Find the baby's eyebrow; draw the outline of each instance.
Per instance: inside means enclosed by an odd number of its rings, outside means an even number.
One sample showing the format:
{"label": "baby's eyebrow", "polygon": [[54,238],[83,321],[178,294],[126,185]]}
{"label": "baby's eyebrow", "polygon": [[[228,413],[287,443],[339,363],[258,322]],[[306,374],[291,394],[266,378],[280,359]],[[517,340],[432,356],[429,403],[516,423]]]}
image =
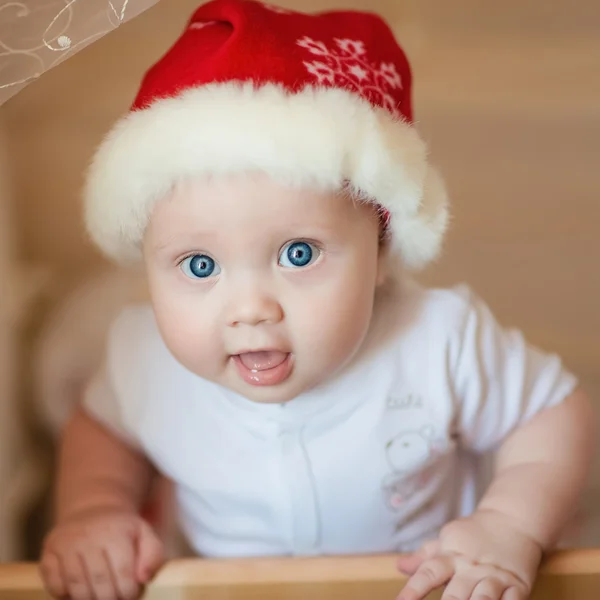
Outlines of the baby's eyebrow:
{"label": "baby's eyebrow", "polygon": [[[267,231],[259,230],[255,231],[251,237],[250,244],[259,241],[265,242],[268,237],[271,243],[278,242],[282,244],[294,239],[319,239],[326,238],[330,239],[340,234],[340,226],[332,221],[313,223],[307,223],[304,219],[290,222],[282,226],[271,228]],[[151,250],[158,254],[175,250],[180,251],[199,249],[207,250],[208,246],[223,243],[223,234],[214,228],[204,230],[196,230],[192,232],[157,235],[150,245]]]}
{"label": "baby's eyebrow", "polygon": [[339,228],[339,223],[332,220],[317,222],[313,222],[307,223],[305,219],[302,221],[298,220],[287,223],[282,227],[277,230],[277,234],[284,237],[289,235],[302,237],[304,235],[311,236],[328,235],[336,232]]}
{"label": "baby's eyebrow", "polygon": [[170,250],[174,248],[189,247],[196,247],[201,241],[203,245],[216,238],[215,232],[196,232],[192,235],[174,235],[157,239],[151,246],[153,250],[160,253],[161,252]]}

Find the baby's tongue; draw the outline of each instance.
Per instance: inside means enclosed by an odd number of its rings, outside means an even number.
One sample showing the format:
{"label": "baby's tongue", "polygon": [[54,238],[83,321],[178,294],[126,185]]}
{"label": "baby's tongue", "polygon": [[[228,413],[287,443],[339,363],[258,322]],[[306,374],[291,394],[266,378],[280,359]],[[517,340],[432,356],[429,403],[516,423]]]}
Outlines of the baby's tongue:
{"label": "baby's tongue", "polygon": [[276,351],[261,351],[257,352],[250,352],[239,355],[241,361],[247,369],[255,371],[261,371],[273,368],[279,366],[287,358],[287,353]]}

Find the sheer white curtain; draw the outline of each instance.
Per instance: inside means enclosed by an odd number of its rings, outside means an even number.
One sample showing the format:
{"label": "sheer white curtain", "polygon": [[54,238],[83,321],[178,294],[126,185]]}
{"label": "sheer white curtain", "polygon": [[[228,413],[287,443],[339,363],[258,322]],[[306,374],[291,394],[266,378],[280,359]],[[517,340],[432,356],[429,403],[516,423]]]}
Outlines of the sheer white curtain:
{"label": "sheer white curtain", "polygon": [[130,19],[154,5],[159,0],[0,0],[0,105],[29,83],[45,72]]}

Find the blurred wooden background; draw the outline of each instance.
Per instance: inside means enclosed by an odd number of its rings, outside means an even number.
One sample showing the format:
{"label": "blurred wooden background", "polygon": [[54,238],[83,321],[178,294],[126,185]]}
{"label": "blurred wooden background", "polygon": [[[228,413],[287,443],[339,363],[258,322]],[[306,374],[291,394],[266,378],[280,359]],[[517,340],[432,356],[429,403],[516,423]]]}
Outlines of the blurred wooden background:
{"label": "blurred wooden background", "polygon": [[[556,1],[409,0],[273,0],[284,6],[311,10],[338,7],[366,8],[380,13],[390,21],[407,50],[415,72],[415,112],[421,130],[430,143],[432,156],[445,173],[453,203],[453,222],[443,259],[422,276],[429,283],[443,285],[466,281],[482,294],[503,322],[521,327],[533,342],[560,353],[591,390],[600,408],[600,55],[600,3],[594,0]],[[79,191],[85,166],[96,143],[118,115],[126,110],[146,65],[160,56],[176,37],[198,0],[163,0],[147,12],[48,73],[1,107],[14,174],[16,237],[20,258],[50,266],[59,285],[67,286],[104,263],[84,238],[80,220]],[[600,507],[600,469],[597,471],[591,503]]]}

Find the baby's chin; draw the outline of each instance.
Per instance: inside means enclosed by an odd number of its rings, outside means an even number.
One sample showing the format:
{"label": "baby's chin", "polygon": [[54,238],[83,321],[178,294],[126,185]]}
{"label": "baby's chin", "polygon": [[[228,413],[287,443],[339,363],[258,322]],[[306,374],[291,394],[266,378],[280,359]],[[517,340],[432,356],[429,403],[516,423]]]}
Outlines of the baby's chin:
{"label": "baby's chin", "polygon": [[225,386],[249,400],[258,404],[284,404],[289,402],[296,398],[309,389],[308,386],[301,386],[291,381],[288,381],[277,385],[267,386],[253,386],[248,384],[235,382],[229,382],[229,385],[225,384]]}

